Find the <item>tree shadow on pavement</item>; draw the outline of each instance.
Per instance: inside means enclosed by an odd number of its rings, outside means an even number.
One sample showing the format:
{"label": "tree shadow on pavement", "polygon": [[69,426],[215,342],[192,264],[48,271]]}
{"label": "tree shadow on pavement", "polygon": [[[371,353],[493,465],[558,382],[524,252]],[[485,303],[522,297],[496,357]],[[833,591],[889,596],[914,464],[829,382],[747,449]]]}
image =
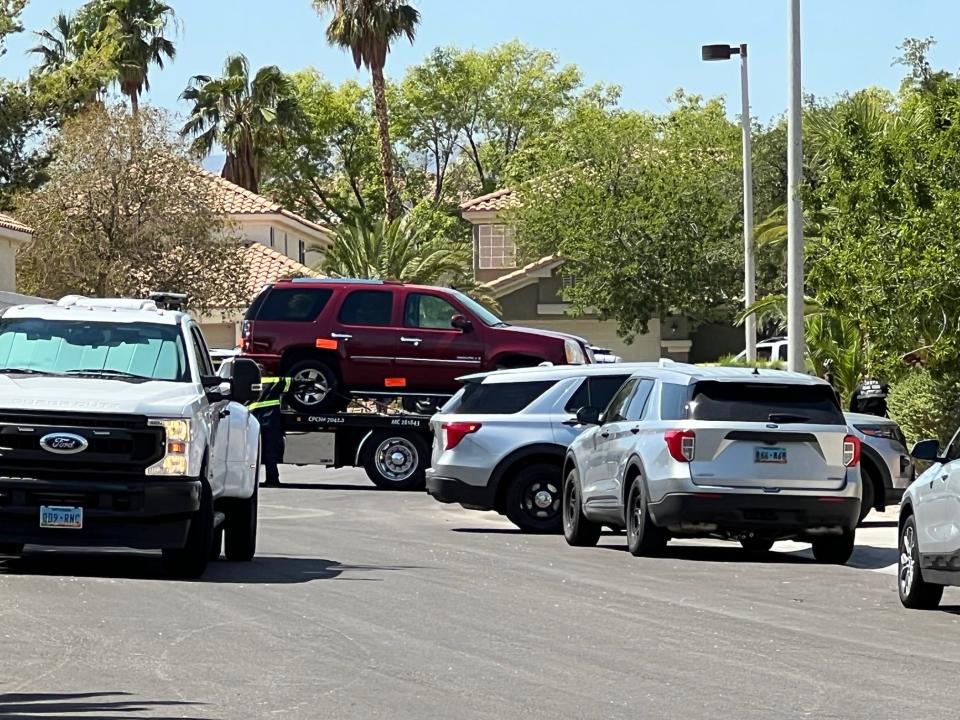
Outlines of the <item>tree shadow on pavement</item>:
{"label": "tree shadow on pavement", "polygon": [[[147,717],[139,713],[152,713],[148,716],[154,720],[171,720],[175,719],[202,720],[198,717],[183,714],[186,707],[203,705],[202,703],[174,700],[166,701],[134,700],[129,692],[89,692],[82,693],[0,693],[0,717],[5,719],[28,718],[58,718],[62,720],[75,720],[95,718],[99,720],[112,720],[122,718]],[[154,713],[170,707],[170,715],[165,717]]]}
{"label": "tree shadow on pavement", "polygon": [[[113,578],[167,581],[159,554],[110,551],[43,550],[32,552],[28,550],[22,557],[0,561],[0,575],[26,575]],[[296,584],[336,578],[344,574],[365,574],[390,572],[421,568],[414,566],[360,565],[345,565],[333,560],[264,555],[247,562],[214,561],[210,563],[204,576],[194,582],[228,584]],[[367,580],[383,580],[375,576],[363,578]]]}

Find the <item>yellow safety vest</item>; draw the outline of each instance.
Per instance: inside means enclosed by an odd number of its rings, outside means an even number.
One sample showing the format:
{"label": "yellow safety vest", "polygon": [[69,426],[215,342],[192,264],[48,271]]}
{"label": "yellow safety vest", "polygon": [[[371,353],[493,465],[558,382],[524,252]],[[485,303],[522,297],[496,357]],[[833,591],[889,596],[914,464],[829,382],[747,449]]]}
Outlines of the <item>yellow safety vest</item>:
{"label": "yellow safety vest", "polygon": [[260,397],[257,401],[247,406],[250,411],[266,408],[281,406],[283,396],[287,394],[290,390],[292,382],[289,377],[263,377],[261,380],[262,389]]}

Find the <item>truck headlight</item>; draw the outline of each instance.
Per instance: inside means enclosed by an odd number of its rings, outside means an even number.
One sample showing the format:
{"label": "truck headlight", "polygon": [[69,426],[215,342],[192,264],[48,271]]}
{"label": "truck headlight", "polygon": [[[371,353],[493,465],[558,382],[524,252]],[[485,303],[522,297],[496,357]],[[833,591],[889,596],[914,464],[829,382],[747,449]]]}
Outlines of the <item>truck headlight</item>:
{"label": "truck headlight", "polygon": [[164,456],[157,462],[146,469],[146,475],[177,476],[188,476],[189,464],[189,451],[192,434],[191,422],[187,419],[148,419],[148,426],[162,427],[164,431]]}
{"label": "truck headlight", "polygon": [[564,346],[566,362],[573,365],[585,364],[586,360],[586,357],[580,345],[577,341],[570,339],[564,339]]}

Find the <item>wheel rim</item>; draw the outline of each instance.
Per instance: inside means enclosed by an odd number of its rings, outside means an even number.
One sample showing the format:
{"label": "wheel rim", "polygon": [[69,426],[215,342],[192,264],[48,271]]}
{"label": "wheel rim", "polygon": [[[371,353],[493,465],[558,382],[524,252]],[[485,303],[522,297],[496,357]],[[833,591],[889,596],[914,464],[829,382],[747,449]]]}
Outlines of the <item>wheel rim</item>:
{"label": "wheel rim", "polygon": [[522,503],[522,509],[530,517],[539,521],[549,521],[556,517],[561,509],[561,491],[554,482],[536,480],[527,484],[523,494]]}
{"label": "wheel rim", "polygon": [[905,596],[909,595],[913,587],[916,569],[915,565],[914,552],[916,544],[914,530],[912,526],[907,526],[904,530],[901,543],[900,567],[899,572],[899,579],[901,595]]}
{"label": "wheel rim", "polygon": [[294,395],[295,399],[304,405],[310,406],[319,404],[329,395],[330,391],[329,384],[324,374],[318,370],[310,368],[299,371],[294,377],[294,381],[311,384],[310,388],[297,391]]}
{"label": "wheel rim", "polygon": [[402,482],[410,478],[416,471],[419,461],[419,454],[413,443],[404,438],[390,438],[380,444],[375,453],[375,468],[380,475],[393,482]]}

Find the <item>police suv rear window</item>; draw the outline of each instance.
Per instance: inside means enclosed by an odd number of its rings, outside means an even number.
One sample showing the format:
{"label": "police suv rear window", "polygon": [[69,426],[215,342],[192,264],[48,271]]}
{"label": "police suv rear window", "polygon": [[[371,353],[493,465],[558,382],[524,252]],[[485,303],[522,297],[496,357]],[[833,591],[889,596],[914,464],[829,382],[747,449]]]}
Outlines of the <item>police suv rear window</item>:
{"label": "police suv rear window", "polygon": [[502,383],[491,383],[471,382],[465,385],[461,401],[454,413],[459,414],[512,414],[523,410],[555,384],[555,381],[545,381]]}
{"label": "police suv rear window", "polygon": [[701,381],[695,384],[689,405],[688,414],[691,419],[714,421],[773,423],[779,424],[802,423],[842,425],[846,423],[833,390],[827,385]]}

